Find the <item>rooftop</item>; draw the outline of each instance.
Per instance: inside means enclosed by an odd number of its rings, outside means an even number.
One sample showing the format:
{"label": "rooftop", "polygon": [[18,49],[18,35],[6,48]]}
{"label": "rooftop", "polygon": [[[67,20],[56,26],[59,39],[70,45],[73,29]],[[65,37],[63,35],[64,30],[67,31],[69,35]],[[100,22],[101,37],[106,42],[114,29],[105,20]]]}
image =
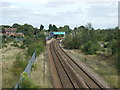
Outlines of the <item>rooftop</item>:
{"label": "rooftop", "polygon": [[18,29],[16,28],[5,28],[5,31],[16,31]]}

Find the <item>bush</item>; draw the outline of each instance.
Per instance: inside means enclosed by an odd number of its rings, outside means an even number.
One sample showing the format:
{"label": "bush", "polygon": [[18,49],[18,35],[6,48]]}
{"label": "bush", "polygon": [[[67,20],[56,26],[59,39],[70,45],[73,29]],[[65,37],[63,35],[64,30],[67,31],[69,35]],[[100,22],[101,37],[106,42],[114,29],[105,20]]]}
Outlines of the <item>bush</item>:
{"label": "bush", "polygon": [[6,44],[2,44],[2,48],[5,47],[7,48],[7,45]]}
{"label": "bush", "polygon": [[10,37],[6,37],[6,43],[13,42],[15,41],[14,38]]}
{"label": "bush", "polygon": [[69,49],[73,49],[73,45],[74,45],[73,41],[73,37],[70,35],[66,35],[66,38],[62,41],[64,46],[65,46],[65,48]]}
{"label": "bush", "polygon": [[97,43],[94,43],[90,41],[84,45],[82,51],[86,53],[84,54],[91,54],[91,55],[96,53],[96,51],[99,51],[100,47],[101,46]]}
{"label": "bush", "polygon": [[13,63],[13,67],[12,72],[13,70],[14,75],[19,76],[24,70],[26,66],[28,61],[24,59],[23,55],[20,53],[18,53],[16,57],[16,59]]}
{"label": "bush", "polygon": [[22,75],[22,81],[21,79],[20,84],[21,88],[39,88],[39,86],[37,85],[31,80],[26,72],[23,72]]}
{"label": "bush", "polygon": [[32,56],[33,53],[36,49],[36,55],[39,56],[37,55],[42,54],[40,53],[44,51],[44,46],[42,42],[40,41],[37,43],[33,43],[28,46],[28,51],[27,49],[28,55]]}
{"label": "bush", "polygon": [[19,41],[15,41],[12,43],[19,43]]}
{"label": "bush", "polygon": [[77,35],[73,37],[73,41],[72,39],[74,45],[73,46],[74,49],[79,49],[81,45],[81,40],[79,36]]}
{"label": "bush", "polygon": [[25,49],[26,47],[23,43],[20,47],[21,49]]}
{"label": "bush", "polygon": [[37,67],[37,64],[36,63],[32,65],[31,70],[31,71],[34,70],[35,71]]}
{"label": "bush", "polygon": [[118,42],[115,40],[114,39],[111,43],[111,47],[110,47],[112,50],[112,54],[115,54],[119,52],[117,52],[118,50]]}
{"label": "bush", "polygon": [[117,70],[120,70],[120,61],[118,53],[117,53],[113,55],[112,59],[114,62],[114,64]]}
{"label": "bush", "polygon": [[11,46],[18,47],[20,46],[16,43],[12,43],[14,44],[11,44]]}

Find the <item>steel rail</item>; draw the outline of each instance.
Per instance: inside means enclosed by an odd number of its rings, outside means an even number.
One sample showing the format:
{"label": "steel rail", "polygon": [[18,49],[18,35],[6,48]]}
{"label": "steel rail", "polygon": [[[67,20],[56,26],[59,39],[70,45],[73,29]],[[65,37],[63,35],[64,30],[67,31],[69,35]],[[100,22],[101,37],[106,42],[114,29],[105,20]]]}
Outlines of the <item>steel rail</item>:
{"label": "steel rail", "polygon": [[[68,62],[71,66],[72,67],[74,68],[77,73],[79,73],[80,78],[82,76],[84,79],[85,84],[86,83],[89,88],[100,88],[101,89],[110,88],[110,87],[106,85],[106,86],[98,81],[94,79],[95,78],[91,76],[82,68],[81,67],[78,63],[74,62],[76,61],[74,60],[62,49],[58,43],[60,41],[57,41],[57,47],[59,52],[61,52],[62,56],[64,56],[66,58]],[[83,75],[82,73],[83,71]],[[82,71],[82,72],[81,73],[81,71]],[[95,86],[94,87],[94,85],[95,85]]]}
{"label": "steel rail", "polygon": [[59,78],[62,86],[64,88],[82,88],[91,89],[89,90],[93,89],[97,89],[102,90],[106,88],[108,88],[108,87],[103,85],[96,80],[90,75],[74,60],[61,48],[58,42],[60,41],[56,40],[54,42],[53,40],[50,44],[50,50],[53,61],[54,61],[55,65],[58,75]]}

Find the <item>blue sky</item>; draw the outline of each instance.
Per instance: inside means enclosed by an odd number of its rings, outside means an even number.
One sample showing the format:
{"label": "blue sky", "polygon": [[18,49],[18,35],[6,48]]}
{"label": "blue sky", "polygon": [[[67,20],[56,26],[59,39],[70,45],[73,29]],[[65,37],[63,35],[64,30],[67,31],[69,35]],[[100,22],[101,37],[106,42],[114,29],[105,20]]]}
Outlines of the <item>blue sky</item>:
{"label": "blue sky", "polygon": [[0,15],[2,15],[2,22],[0,22],[0,25],[11,25],[15,23],[23,24],[27,23],[32,25],[35,27],[39,27],[41,23],[42,24],[44,25],[47,30],[49,24],[54,24],[59,27],[60,26],[68,25],[71,27],[69,28],[77,27],[83,25],[84,25],[90,22],[94,28],[113,28],[117,26],[118,24],[118,0],[78,0],[1,0],[0,3]]}

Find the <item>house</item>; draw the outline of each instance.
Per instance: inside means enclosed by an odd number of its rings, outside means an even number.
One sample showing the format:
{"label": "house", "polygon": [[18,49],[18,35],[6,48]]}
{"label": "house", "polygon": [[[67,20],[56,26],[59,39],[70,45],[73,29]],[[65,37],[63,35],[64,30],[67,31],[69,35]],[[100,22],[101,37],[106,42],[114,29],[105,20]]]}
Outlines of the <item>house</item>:
{"label": "house", "polygon": [[24,34],[22,33],[16,33],[17,29],[18,28],[4,28],[5,32],[3,35],[13,36],[24,37]]}
{"label": "house", "polygon": [[17,28],[5,28],[5,32],[8,33],[16,33]]}
{"label": "house", "polygon": [[22,33],[16,33],[15,36],[24,37],[24,34]]}

